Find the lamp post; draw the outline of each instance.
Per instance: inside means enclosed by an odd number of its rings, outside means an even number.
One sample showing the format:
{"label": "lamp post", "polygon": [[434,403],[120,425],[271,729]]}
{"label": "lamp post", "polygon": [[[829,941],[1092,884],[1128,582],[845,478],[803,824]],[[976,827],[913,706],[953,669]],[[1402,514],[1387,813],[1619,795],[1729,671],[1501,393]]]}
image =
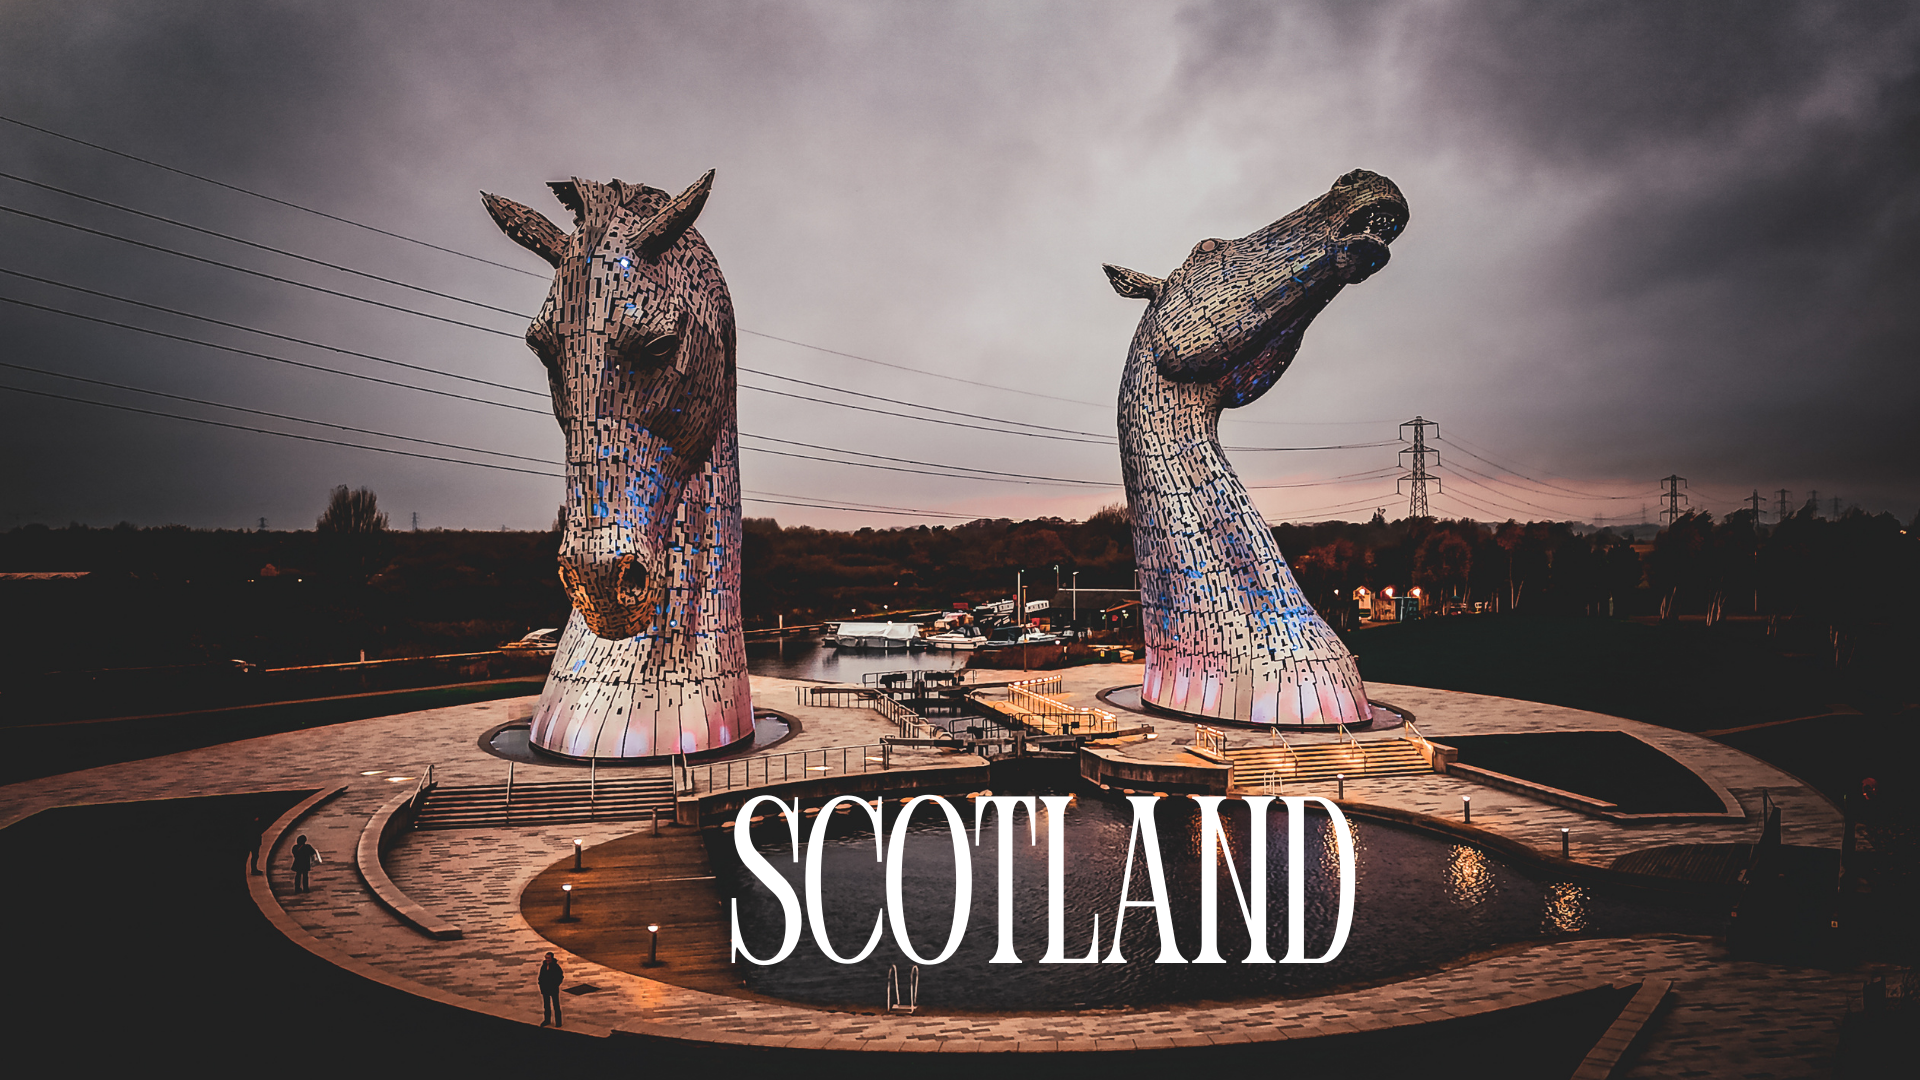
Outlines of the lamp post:
{"label": "lamp post", "polygon": [[647,927],[650,937],[649,959],[645,965],[650,967],[658,966],[657,951],[659,925],[650,923]]}
{"label": "lamp post", "polygon": [[573,888],[572,884],[563,884],[563,910],[560,921],[566,922],[575,921],[571,913],[571,895]]}
{"label": "lamp post", "polygon": [[1077,594],[1078,590],[1077,583],[1078,571],[1071,572],[1072,594],[1072,621],[1077,628]]}
{"label": "lamp post", "polygon": [[1338,798],[1344,801],[1344,773],[1336,774],[1336,778],[1338,782]]}
{"label": "lamp post", "polygon": [[582,847],[583,841],[580,837],[573,840],[574,854],[574,870],[579,871],[583,869],[582,858]]}
{"label": "lamp post", "polygon": [[1562,854],[1563,858],[1570,858],[1570,830],[1567,826],[1560,829],[1562,842]]}
{"label": "lamp post", "polygon": [[1024,587],[1024,568],[1016,572],[1015,621],[1016,631],[1019,635],[1022,648],[1022,671],[1028,670],[1028,649],[1026,641],[1026,611]]}
{"label": "lamp post", "polygon": [[1470,796],[1462,795],[1463,809],[1463,821],[1466,823],[1471,823],[1471,803]]}

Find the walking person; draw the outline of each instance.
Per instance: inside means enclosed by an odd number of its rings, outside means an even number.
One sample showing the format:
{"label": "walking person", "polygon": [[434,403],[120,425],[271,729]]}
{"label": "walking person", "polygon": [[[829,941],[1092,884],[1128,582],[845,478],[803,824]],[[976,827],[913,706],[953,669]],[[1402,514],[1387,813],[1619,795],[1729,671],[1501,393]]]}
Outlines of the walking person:
{"label": "walking person", "polygon": [[294,891],[298,893],[310,891],[309,874],[312,866],[323,861],[316,848],[309,843],[306,834],[300,834],[292,851],[292,868],[294,876]]}
{"label": "walking person", "polygon": [[266,822],[262,815],[253,815],[247,828],[247,838],[249,846],[250,875],[259,875],[263,873],[259,865],[259,856],[262,840],[262,836]]}
{"label": "walking person", "polygon": [[564,974],[553,952],[548,951],[538,973],[538,983],[543,999],[543,1026],[562,1027],[562,1010],[559,996]]}

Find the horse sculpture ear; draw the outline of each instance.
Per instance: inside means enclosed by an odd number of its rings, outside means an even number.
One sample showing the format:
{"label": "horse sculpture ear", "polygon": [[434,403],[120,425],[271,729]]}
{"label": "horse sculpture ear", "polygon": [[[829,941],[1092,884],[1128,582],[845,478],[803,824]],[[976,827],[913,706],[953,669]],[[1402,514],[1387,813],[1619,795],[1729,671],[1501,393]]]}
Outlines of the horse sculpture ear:
{"label": "horse sculpture ear", "polygon": [[715,172],[710,169],[696,182],[661,208],[639,231],[635,239],[635,248],[643,256],[649,259],[656,258],[674,245],[694,223],[703,207],[711,188]]}
{"label": "horse sculpture ear", "polygon": [[549,265],[559,267],[568,241],[567,234],[538,212],[511,200],[483,192],[483,204],[500,229],[512,240],[543,258]]}
{"label": "horse sculpture ear", "polygon": [[1102,265],[1116,293],[1124,297],[1153,300],[1158,298],[1164,284],[1164,280],[1129,269],[1109,264]]}

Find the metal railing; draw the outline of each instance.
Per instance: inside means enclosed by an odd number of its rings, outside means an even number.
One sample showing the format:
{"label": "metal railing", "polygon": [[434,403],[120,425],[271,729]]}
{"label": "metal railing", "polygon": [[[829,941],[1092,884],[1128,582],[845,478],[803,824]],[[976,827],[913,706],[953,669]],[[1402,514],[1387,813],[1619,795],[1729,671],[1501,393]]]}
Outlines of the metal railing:
{"label": "metal railing", "polygon": [[872,688],[841,686],[817,686],[803,685],[795,688],[797,704],[804,706],[815,706],[839,708],[853,708],[866,707],[882,696]]}
{"label": "metal railing", "polygon": [[912,966],[910,970],[910,995],[903,1000],[900,989],[897,965],[889,965],[888,969],[886,993],[886,1011],[890,1013],[900,1013],[911,1014],[916,1011],[920,977],[919,965]]}
{"label": "metal railing", "polygon": [[1195,725],[1195,744],[1198,748],[1224,757],[1227,752],[1227,735],[1223,730],[1201,725]]}
{"label": "metal railing", "polygon": [[[1033,680],[1026,683],[1008,685],[1003,708],[996,710],[1041,734],[1109,734],[1119,730],[1118,717],[1101,709],[1074,707],[1029,688],[1036,683],[1043,683],[1049,680]],[[1058,692],[1059,678],[1051,678],[1054,692]]]}
{"label": "metal railing", "polygon": [[862,675],[862,684],[867,687],[890,689],[904,685],[918,689],[922,687],[947,688],[964,686],[970,678],[977,678],[977,670],[962,668],[949,669],[921,668],[890,672],[869,672]]}
{"label": "metal railing", "polygon": [[885,743],[818,748],[724,760],[693,765],[680,758],[675,766],[675,791],[682,796],[760,786],[787,781],[866,772],[890,767],[890,752]]}

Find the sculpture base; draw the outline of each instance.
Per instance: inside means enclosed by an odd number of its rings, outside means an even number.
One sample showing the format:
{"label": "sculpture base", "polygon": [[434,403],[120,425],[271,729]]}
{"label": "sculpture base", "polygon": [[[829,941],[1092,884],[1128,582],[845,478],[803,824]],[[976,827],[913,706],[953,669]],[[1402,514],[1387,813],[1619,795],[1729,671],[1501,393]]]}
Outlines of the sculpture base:
{"label": "sculpture base", "polygon": [[1149,646],[1141,691],[1143,706],[1199,722],[1216,721],[1279,727],[1326,728],[1370,722],[1374,715],[1351,655],[1309,660],[1290,658],[1248,664],[1246,656],[1233,658],[1244,666],[1229,669],[1224,656],[1173,656]]}
{"label": "sculpture base", "polygon": [[717,751],[753,737],[754,723],[743,647],[736,639],[730,651],[709,637],[701,640],[715,655],[697,658],[703,662],[668,670],[650,661],[649,651],[661,645],[660,640],[644,636],[610,641],[590,633],[576,611],[570,616],[530,727],[529,742],[543,752],[574,759],[635,759]]}

